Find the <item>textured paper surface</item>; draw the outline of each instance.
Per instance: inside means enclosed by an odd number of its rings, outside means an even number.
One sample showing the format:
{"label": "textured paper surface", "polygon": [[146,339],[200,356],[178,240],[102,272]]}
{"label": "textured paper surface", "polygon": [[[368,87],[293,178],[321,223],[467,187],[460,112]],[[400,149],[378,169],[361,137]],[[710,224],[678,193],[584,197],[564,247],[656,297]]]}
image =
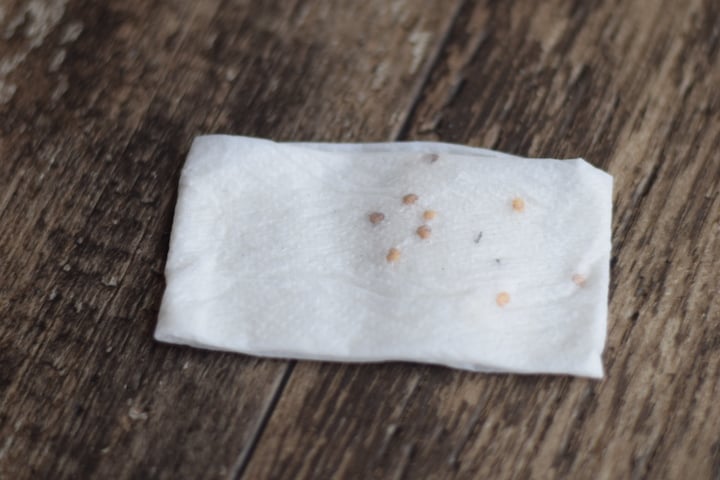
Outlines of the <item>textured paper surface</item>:
{"label": "textured paper surface", "polygon": [[[260,139],[215,135],[196,138],[183,168],[166,270],[167,285],[155,334],[157,340],[263,356],[346,361],[412,360],[482,371],[570,374],[602,377],[601,355],[605,342],[610,248],[612,177],[581,160],[526,159],[487,150],[438,143],[336,144],[277,143]],[[374,225],[368,215],[379,212],[385,217]],[[418,197],[411,205],[402,200],[410,193]],[[417,229],[425,224],[429,231],[422,239]],[[390,248],[398,254],[388,262]]]}

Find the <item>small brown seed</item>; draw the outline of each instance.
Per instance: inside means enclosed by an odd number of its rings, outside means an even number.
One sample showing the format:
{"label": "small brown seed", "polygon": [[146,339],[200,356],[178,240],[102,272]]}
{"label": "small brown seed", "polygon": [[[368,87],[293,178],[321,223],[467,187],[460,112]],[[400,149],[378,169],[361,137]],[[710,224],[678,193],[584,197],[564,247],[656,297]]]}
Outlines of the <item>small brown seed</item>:
{"label": "small brown seed", "polygon": [[572,280],[575,284],[579,286],[583,286],[585,284],[586,280],[586,279],[583,275],[579,274],[576,274],[572,276]]}
{"label": "small brown seed", "polygon": [[427,221],[433,220],[437,216],[437,212],[433,210],[426,210],[423,214],[423,218]]}
{"label": "small brown seed", "polygon": [[503,307],[507,305],[510,301],[510,295],[506,292],[502,292],[498,294],[496,298],[496,302],[498,306]]}
{"label": "small brown seed", "polygon": [[368,217],[370,222],[374,225],[376,225],[380,223],[385,219],[385,215],[383,213],[379,212],[372,212],[374,213],[370,213]]}
{"label": "small brown seed", "polygon": [[515,197],[512,201],[512,209],[518,212],[523,212],[525,208],[525,203],[523,199],[519,197]]}
{"label": "small brown seed", "polygon": [[415,194],[410,193],[404,196],[402,200],[404,204],[409,205],[416,203],[419,197]]}
{"label": "small brown seed", "polygon": [[400,258],[401,254],[400,250],[394,247],[393,247],[388,250],[388,252],[386,258],[387,262],[392,263],[397,262]]}
{"label": "small brown seed", "polygon": [[423,239],[426,239],[430,237],[432,232],[431,228],[426,225],[421,225],[416,231],[418,236]]}

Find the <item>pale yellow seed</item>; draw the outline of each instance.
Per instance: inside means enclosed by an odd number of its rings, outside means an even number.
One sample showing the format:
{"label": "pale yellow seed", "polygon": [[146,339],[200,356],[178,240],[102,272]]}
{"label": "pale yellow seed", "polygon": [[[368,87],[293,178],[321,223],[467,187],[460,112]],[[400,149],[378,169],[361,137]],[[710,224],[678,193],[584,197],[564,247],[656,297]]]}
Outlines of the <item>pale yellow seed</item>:
{"label": "pale yellow seed", "polygon": [[510,295],[506,292],[502,292],[498,294],[496,298],[496,302],[498,306],[503,307],[507,305],[510,301]]}
{"label": "pale yellow seed", "polygon": [[426,239],[430,237],[432,232],[431,228],[425,225],[421,225],[416,231],[418,236],[423,239]]}
{"label": "pale yellow seed", "polygon": [[387,254],[386,258],[387,262],[392,263],[396,262],[400,259],[401,253],[399,249],[392,247],[394,248],[390,248]]}
{"label": "pale yellow seed", "polygon": [[380,223],[385,219],[385,215],[383,213],[379,212],[374,212],[368,215],[368,217],[370,222],[374,225],[376,225]]}
{"label": "pale yellow seed", "polygon": [[433,210],[426,210],[423,214],[423,218],[427,221],[433,220],[437,216],[437,212]]}
{"label": "pale yellow seed", "polygon": [[586,280],[586,279],[583,275],[579,274],[576,274],[572,276],[572,280],[575,284],[579,286],[583,286],[585,284]]}
{"label": "pale yellow seed", "polygon": [[404,196],[402,200],[404,204],[409,205],[413,204],[418,200],[418,196],[415,194],[410,193]]}
{"label": "pale yellow seed", "polygon": [[525,208],[525,202],[522,198],[518,197],[515,197],[512,201],[512,209],[518,212],[523,212]]}

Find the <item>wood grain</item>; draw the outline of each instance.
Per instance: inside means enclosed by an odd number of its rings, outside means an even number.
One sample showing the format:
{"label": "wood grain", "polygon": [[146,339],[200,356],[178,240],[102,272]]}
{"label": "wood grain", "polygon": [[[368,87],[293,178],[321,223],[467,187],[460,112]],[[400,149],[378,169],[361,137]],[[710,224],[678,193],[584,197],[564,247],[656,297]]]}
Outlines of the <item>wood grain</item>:
{"label": "wood grain", "polygon": [[298,362],[244,474],[245,478],[720,478],[720,301],[720,88],[720,4],[712,1],[580,2],[557,0],[546,2],[466,2],[402,134],[403,138],[443,140],[492,147],[522,155],[560,157],[582,156],[615,175],[614,240],[608,345],[604,356],[608,375],[603,382],[559,377],[480,375],[433,367],[396,364],[359,366]]}
{"label": "wood grain", "polygon": [[[720,478],[720,240],[720,6],[715,0],[638,0],[626,2],[408,0],[357,2],[214,0],[200,2],[174,1],[7,0],[0,4],[0,433],[0,479],[9,478]],[[614,243],[606,379],[601,382],[560,377],[482,375],[410,364],[356,365],[275,361],[161,345],[152,341],[179,171],[192,136],[210,131],[301,140],[366,141],[400,139],[436,139],[492,147],[522,155],[583,157],[615,175]]]}
{"label": "wood grain", "polygon": [[0,478],[197,478],[234,477],[242,470],[290,372],[290,363],[160,345],[151,340],[163,286],[162,276],[179,172],[192,137],[203,132],[227,132],[287,139],[342,140],[386,140],[400,130],[424,82],[433,54],[455,13],[440,0],[416,1],[408,8],[386,2],[230,1],[145,1],[17,0],[0,3],[0,213],[0,319]]}

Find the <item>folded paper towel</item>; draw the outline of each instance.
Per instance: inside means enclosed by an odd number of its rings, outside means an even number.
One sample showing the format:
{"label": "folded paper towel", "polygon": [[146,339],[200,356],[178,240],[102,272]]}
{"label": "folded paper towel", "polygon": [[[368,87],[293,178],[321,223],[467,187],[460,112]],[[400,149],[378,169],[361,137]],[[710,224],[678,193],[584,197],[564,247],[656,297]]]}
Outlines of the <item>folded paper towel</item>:
{"label": "folded paper towel", "polygon": [[167,284],[154,337],[160,341],[274,357],[362,362],[397,360],[434,363],[478,371],[567,374],[602,377],[601,353],[605,342],[610,249],[612,177],[582,160],[527,159],[484,149],[429,142],[358,144],[286,143],[243,137],[213,135],[195,138],[182,173],[166,270]]}

